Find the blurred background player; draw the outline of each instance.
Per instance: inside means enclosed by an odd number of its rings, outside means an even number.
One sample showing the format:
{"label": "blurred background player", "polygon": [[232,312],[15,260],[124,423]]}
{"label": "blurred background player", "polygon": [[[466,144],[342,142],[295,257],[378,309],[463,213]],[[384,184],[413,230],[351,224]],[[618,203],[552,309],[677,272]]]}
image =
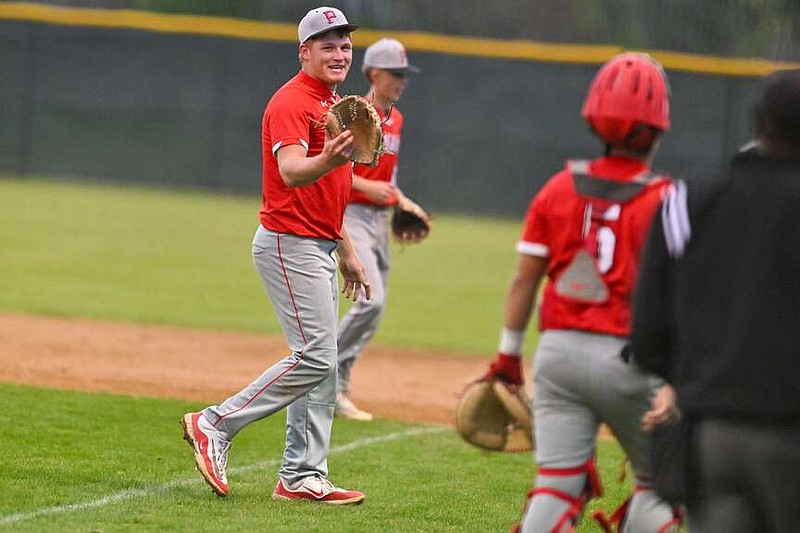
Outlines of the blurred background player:
{"label": "blurred background player", "polygon": [[[669,128],[669,88],[662,67],[646,54],[626,53],[610,59],[598,72],[591,84],[581,113],[595,134],[606,145],[605,156],[589,161],[569,161],[565,169],[552,176],[531,202],[518,246],[519,262],[507,295],[504,322],[497,357],[484,378],[495,377],[522,387],[521,350],[541,279],[547,277],[539,314],[541,330],[533,370],[533,411],[538,472],[520,528],[525,532],[571,532],[589,499],[601,491],[594,464],[597,433],[602,422],[609,427],[629,457],[637,485],[625,511],[615,514],[621,531],[654,532],[668,530],[677,525],[672,508],[657,497],[648,482],[650,468],[646,435],[640,428],[640,420],[650,406],[651,398],[662,390],[662,380],[622,361],[619,355],[630,332],[631,303],[641,249],[654,214],[670,179],[652,173],[650,162],[657,149],[660,135]],[[675,407],[662,401],[663,416]],[[604,514],[595,518],[608,522]]]}
{"label": "blurred background player", "polygon": [[356,164],[354,168],[353,188],[346,211],[345,222],[355,248],[363,263],[371,284],[371,296],[369,300],[360,297],[341,321],[338,330],[338,348],[339,382],[336,409],[336,415],[345,418],[368,421],[373,418],[371,414],[358,408],[348,396],[353,366],[367,343],[376,332],[386,304],[390,265],[389,250],[389,223],[393,206],[397,205],[416,214],[427,221],[429,216],[414,202],[404,195],[397,185],[397,170],[401,136],[404,119],[402,114],[394,105],[400,98],[407,85],[409,74],[419,72],[419,68],[409,64],[404,46],[398,40],[383,38],[367,48],[363,61],[362,70],[370,85],[366,98],[374,104],[383,121],[385,152],[374,167]]}
{"label": "blurred background player", "polygon": [[797,530],[800,518],[800,344],[797,339],[800,310],[800,69],[778,71],[762,79],[753,105],[754,144],[731,158],[720,179],[675,183],[655,221],[642,260],[640,280],[636,290],[632,345],[637,364],[664,377],[675,386],[681,411],[688,422],[686,442],[690,443],[684,481],[689,530],[695,532],[785,532]]}
{"label": "blurred background player", "polygon": [[214,492],[223,497],[229,493],[226,470],[231,439],[248,424],[287,408],[287,432],[284,456],[273,498],[340,504],[361,503],[364,493],[336,488],[328,479],[328,456],[336,396],[337,366],[336,330],[338,314],[337,262],[344,279],[342,292],[346,297],[357,298],[362,290],[369,299],[369,286],[366,274],[343,226],[343,215],[353,179],[349,156],[352,151],[352,132],[346,131],[329,140],[320,124],[329,107],[340,99],[335,88],[345,80],[352,61],[351,32],[356,29],[337,8],[321,7],[308,12],[298,26],[300,72],[280,88],[269,101],[262,119],[263,197],[259,225],[252,244],[254,262],[292,353],[272,366],[248,386],[219,405],[183,416],[184,437],[194,449],[196,466]]}

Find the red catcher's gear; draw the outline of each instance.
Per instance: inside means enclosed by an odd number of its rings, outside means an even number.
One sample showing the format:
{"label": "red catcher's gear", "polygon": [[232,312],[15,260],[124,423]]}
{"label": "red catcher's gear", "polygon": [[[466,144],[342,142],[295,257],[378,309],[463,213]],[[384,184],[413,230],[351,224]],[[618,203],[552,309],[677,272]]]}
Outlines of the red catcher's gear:
{"label": "red catcher's gear", "polygon": [[643,126],[649,126],[660,131],[668,130],[670,126],[669,111],[669,88],[665,72],[659,63],[647,54],[639,53],[624,53],[611,59],[598,71],[589,89],[582,111],[582,115],[597,135],[607,143],[613,145],[624,145],[631,140]]}

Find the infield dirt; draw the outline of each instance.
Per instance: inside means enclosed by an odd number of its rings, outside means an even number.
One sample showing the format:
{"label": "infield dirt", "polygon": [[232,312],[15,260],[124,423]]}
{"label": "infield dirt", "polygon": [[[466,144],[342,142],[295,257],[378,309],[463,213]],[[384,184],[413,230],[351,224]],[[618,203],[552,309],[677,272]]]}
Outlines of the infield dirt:
{"label": "infield dirt", "polygon": [[[93,391],[218,403],[249,383],[275,361],[288,354],[284,339],[273,336],[46,317],[14,314],[0,316],[0,382],[76,390]],[[381,418],[437,424],[452,424],[457,394],[469,380],[483,373],[492,354],[482,358],[431,350],[391,348],[374,344],[368,346],[353,371],[351,396],[359,406]]]}

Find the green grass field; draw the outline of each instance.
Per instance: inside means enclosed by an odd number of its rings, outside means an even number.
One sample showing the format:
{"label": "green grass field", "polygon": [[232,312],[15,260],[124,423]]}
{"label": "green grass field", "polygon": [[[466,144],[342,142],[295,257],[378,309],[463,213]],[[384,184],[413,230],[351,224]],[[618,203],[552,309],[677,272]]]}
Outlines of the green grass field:
{"label": "green grass field", "polygon": [[[251,198],[45,181],[0,179],[0,196],[4,206],[0,213],[0,250],[0,312],[21,312],[280,334],[279,329],[252,263],[249,245],[258,223],[259,197]],[[398,346],[419,346],[493,356],[502,319],[502,305],[517,260],[514,248],[522,222],[439,215],[431,238],[421,246],[394,247],[389,306],[375,341]]]}
{"label": "green grass field", "polygon": [[[507,531],[518,519],[534,470],[530,454],[485,454],[466,445],[448,428],[405,424],[384,419],[368,424],[336,420],[330,464],[333,482],[366,491],[368,500],[361,507],[339,508],[270,500],[284,439],[284,418],[280,415],[250,426],[235,439],[230,462],[231,496],[225,500],[214,497],[194,470],[190,450],[181,439],[180,414],[203,405],[174,401],[61,391],[0,384],[4,453],[0,455],[4,491],[0,503],[0,527],[20,531],[105,531],[204,530],[462,532]],[[277,333],[277,327],[250,260],[249,242],[256,225],[257,199],[36,180],[1,179],[0,313],[16,312],[206,328]],[[395,249],[391,304],[376,343],[437,348],[474,356],[493,356],[506,287],[515,265],[514,245],[521,223],[439,215],[432,239],[421,246]],[[622,458],[615,443],[601,442],[599,464],[607,495],[589,506],[613,510],[627,494],[630,484],[616,481]],[[578,531],[598,531],[586,518]]]}
{"label": "green grass field", "polygon": [[[270,497],[282,451],[284,418],[280,415],[252,425],[238,435],[231,451],[229,480],[232,488],[229,498],[221,499],[213,495],[194,470],[190,450],[180,438],[179,415],[202,405],[160,400],[0,385],[0,395],[5,407],[0,415],[6,447],[0,459],[5,485],[0,503],[0,527],[21,531],[315,531],[472,532],[505,531],[518,520],[533,471],[529,454],[487,454],[466,445],[448,428],[408,425],[381,419],[369,424],[336,420],[329,461],[332,478],[339,485],[365,490],[368,499],[362,506],[338,508],[297,502],[273,502]],[[607,496],[590,507],[615,505],[625,494],[615,478],[622,459],[617,446],[601,441],[599,452]],[[580,531],[597,531],[588,522]]]}

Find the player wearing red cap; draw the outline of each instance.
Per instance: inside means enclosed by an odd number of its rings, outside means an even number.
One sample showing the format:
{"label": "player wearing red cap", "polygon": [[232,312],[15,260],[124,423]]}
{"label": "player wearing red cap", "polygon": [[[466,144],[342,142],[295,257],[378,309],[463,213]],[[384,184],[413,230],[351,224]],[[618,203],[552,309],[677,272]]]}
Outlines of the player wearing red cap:
{"label": "player wearing red cap", "polygon": [[677,525],[672,508],[657,497],[649,482],[650,466],[641,419],[649,410],[650,416],[667,417],[675,410],[668,389],[660,380],[623,361],[619,356],[631,328],[631,302],[641,251],[649,226],[669,180],[649,168],[661,134],[669,128],[669,93],[665,74],[659,64],[645,54],[626,53],[612,58],[599,71],[590,86],[582,113],[594,134],[605,143],[605,155],[594,160],[571,161],[545,184],[530,204],[518,246],[519,262],[506,299],[504,326],[497,356],[486,375],[522,386],[520,354],[541,279],[546,278],[539,314],[541,332],[533,370],[533,407],[538,474],[519,530],[527,532],[572,532],[588,499],[602,491],[594,465],[596,437],[601,422],[608,425],[629,457],[635,477],[635,492],[624,508],[607,518],[601,512],[595,516],[608,530],[616,520],[621,531],[668,531]]}

